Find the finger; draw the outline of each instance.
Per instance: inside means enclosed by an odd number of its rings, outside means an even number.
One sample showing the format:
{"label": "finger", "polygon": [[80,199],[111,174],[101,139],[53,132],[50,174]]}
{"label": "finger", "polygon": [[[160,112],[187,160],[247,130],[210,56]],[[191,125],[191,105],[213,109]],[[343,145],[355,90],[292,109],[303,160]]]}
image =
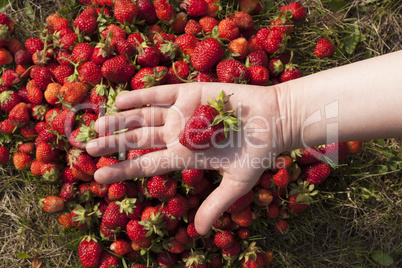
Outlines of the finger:
{"label": "finger", "polygon": [[95,130],[100,134],[112,133],[112,132],[123,129],[137,127],[142,127],[159,126],[164,124],[168,111],[169,107],[145,107],[118,113],[117,114],[101,117],[96,121],[95,126]]}
{"label": "finger", "polygon": [[91,141],[86,145],[86,149],[89,154],[93,156],[99,156],[106,155],[118,152],[122,152],[126,151],[130,149],[134,149],[138,148],[145,149],[163,146],[165,146],[163,131],[163,127],[146,127],[126,131],[122,133],[101,137]]}
{"label": "finger", "polygon": [[219,218],[225,210],[239,198],[248,192],[252,186],[247,183],[237,182],[231,179],[227,176],[224,176],[221,183],[204,201],[199,208],[196,214],[195,219],[195,227],[198,233],[202,235],[206,235],[209,230],[218,217]]}
{"label": "finger", "polygon": [[120,109],[128,109],[148,104],[169,105],[173,104],[176,100],[178,92],[178,85],[165,85],[163,86],[159,86],[137,90],[132,91],[118,95],[115,102],[116,106]]}
{"label": "finger", "polygon": [[172,165],[170,158],[168,156],[168,150],[164,149],[164,150],[157,151],[135,158],[123,161],[116,164],[104,167],[96,171],[94,175],[95,180],[99,183],[104,184],[108,184],[130,179],[140,177],[149,177],[166,173],[176,170],[176,166]]}

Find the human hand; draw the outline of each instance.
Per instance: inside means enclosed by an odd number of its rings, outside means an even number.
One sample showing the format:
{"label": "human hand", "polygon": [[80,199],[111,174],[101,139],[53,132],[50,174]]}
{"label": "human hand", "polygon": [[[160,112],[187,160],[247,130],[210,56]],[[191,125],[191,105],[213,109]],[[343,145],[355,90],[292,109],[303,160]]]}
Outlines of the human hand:
{"label": "human hand", "polygon": [[[276,88],[233,84],[211,83],[186,83],[188,84],[167,85],[133,91],[119,95],[116,100],[116,106],[125,111],[112,115],[99,118],[94,127],[99,134],[105,134],[128,128],[136,128],[124,132],[96,139],[87,144],[87,152],[93,156],[98,156],[140,148],[143,149],[163,146],[165,149],[153,152],[130,160],[126,160],[114,165],[105,167],[96,171],[95,176],[96,181],[103,184],[116,182],[138,177],[149,177],[177,170],[188,169],[210,169],[219,170],[223,176],[221,183],[200,206],[195,218],[195,224],[197,231],[201,234],[206,234],[215,220],[235,201],[251,189],[276,155],[284,150],[284,140],[279,112],[277,92]],[[229,133],[228,138],[206,151],[191,151],[178,142],[178,137],[186,122],[197,107],[207,103],[208,98],[215,99],[222,90],[228,95],[233,93],[229,101],[225,106],[225,110],[234,110],[236,116],[241,123],[241,131]]]}

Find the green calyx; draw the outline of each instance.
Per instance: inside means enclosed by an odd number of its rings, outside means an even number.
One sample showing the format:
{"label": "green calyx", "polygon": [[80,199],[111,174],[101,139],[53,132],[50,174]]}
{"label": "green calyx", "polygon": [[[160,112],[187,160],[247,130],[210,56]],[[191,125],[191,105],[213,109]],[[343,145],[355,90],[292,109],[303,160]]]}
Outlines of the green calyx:
{"label": "green calyx", "polygon": [[224,92],[222,90],[221,92],[216,100],[209,99],[208,105],[216,109],[219,113],[215,118],[211,125],[212,126],[220,124],[222,122],[224,125],[224,133],[226,138],[230,130],[236,131],[240,131],[239,124],[240,124],[239,120],[235,117],[233,116],[234,112],[234,110],[232,110],[224,112],[224,105],[229,101],[230,97],[232,94],[225,96]]}
{"label": "green calyx", "polygon": [[126,215],[133,213],[133,209],[136,208],[137,199],[135,198],[125,198],[122,202],[118,201],[114,202],[120,207],[120,213],[126,213]]}
{"label": "green calyx", "polygon": [[80,131],[76,138],[77,141],[81,142],[85,145],[86,144],[90,141],[98,137],[97,133],[94,128],[95,121],[92,121],[89,127],[84,125],[80,127]]}

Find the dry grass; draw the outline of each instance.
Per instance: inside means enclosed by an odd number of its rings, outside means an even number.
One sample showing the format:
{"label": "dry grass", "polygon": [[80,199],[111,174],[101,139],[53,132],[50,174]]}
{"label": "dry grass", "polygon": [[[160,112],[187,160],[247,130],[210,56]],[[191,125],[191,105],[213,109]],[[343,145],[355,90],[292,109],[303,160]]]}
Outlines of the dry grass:
{"label": "dry grass", "polygon": [[[262,232],[266,248],[273,251],[275,255],[274,267],[380,267],[371,256],[375,251],[381,250],[393,257],[394,262],[390,267],[402,267],[401,213],[402,209],[401,164],[395,171],[383,169],[393,161],[388,152],[401,156],[401,140],[389,139],[383,145],[375,141],[365,143],[365,150],[358,156],[350,157],[345,165],[338,167],[322,187],[321,200],[310,207],[305,213],[293,218],[289,234],[281,235],[271,232]],[[295,33],[290,45],[295,51],[295,60],[306,74],[402,49],[402,31],[401,18],[402,2],[394,0],[362,1],[351,1],[345,10],[335,12],[319,1],[302,1],[308,7],[308,16],[305,23],[295,28]],[[43,185],[25,174],[17,173],[9,166],[0,170],[0,267],[32,267],[32,258],[19,258],[16,254],[23,253],[33,256],[38,253],[47,267],[80,267],[76,251],[77,240],[80,234],[74,231],[64,232],[59,226],[55,217],[42,212],[37,204],[38,198],[58,190],[54,187]],[[17,37],[23,40],[37,32],[46,16],[67,6],[67,1],[31,1],[29,6],[34,10],[32,17],[26,15],[32,12],[24,5],[24,1],[16,1],[13,6],[5,11],[18,22]],[[315,42],[323,35],[330,36],[340,48],[343,42],[342,31],[355,22],[365,39],[359,42],[354,53],[348,56],[342,48],[330,60],[316,61],[312,53]]]}

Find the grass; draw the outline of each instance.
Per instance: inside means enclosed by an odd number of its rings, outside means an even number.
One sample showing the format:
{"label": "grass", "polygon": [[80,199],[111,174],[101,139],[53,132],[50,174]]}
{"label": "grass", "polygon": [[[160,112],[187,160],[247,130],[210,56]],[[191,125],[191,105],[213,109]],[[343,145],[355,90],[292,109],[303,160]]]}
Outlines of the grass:
{"label": "grass", "polygon": [[[363,152],[356,156],[349,157],[345,163],[334,170],[328,180],[320,187],[321,191],[317,201],[304,213],[292,218],[290,232],[282,235],[270,231],[272,228],[258,232],[264,239],[260,242],[266,249],[274,251],[275,260],[271,267],[381,267],[379,258],[385,261],[389,256],[393,263],[386,267],[402,267],[402,247],[401,226],[402,196],[401,163],[402,145],[399,139],[365,141]],[[337,5],[343,1],[307,1],[302,1],[307,7],[308,15],[305,22],[297,26],[289,45],[294,52],[295,61],[303,71],[305,75],[367,58],[384,54],[401,49],[402,32],[401,17],[402,1],[388,0],[344,1],[348,4],[338,11]],[[25,173],[17,173],[10,165],[0,169],[0,267],[80,267],[76,250],[80,234],[75,231],[62,231],[55,216],[42,212],[38,205],[38,198],[57,192],[57,187],[42,184]],[[29,1],[4,1],[14,3],[3,11],[17,21],[17,38],[23,40],[38,32],[46,16],[55,11],[71,7],[71,1],[53,1],[31,0]],[[337,50],[332,58],[317,61],[312,53],[315,42],[322,36],[327,36],[336,43]],[[38,253],[43,266],[33,266],[39,260],[33,258]],[[74,7],[66,16],[72,16],[79,8]],[[259,22],[266,23],[260,15]],[[268,227],[272,227],[273,223],[267,222]],[[287,3],[291,1],[275,1]]]}

